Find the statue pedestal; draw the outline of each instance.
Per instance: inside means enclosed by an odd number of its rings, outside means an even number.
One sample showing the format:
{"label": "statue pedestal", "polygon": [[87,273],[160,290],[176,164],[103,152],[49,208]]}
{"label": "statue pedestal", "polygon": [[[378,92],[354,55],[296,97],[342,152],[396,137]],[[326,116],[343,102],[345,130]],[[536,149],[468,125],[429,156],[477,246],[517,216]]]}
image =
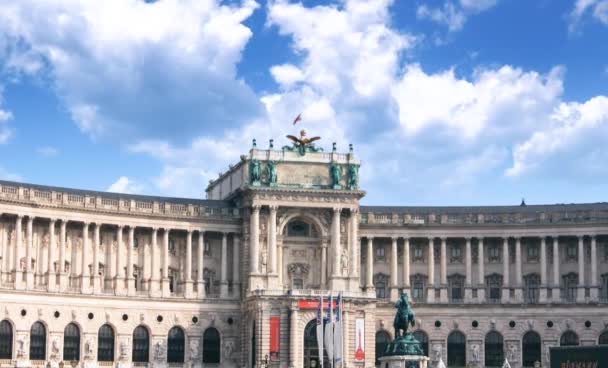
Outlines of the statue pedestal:
{"label": "statue pedestal", "polygon": [[396,355],[394,356],[384,356],[379,358],[380,362],[380,368],[428,368],[429,358],[425,356],[421,355]]}
{"label": "statue pedestal", "polygon": [[15,367],[20,368],[28,368],[32,366],[30,361],[28,360],[17,360],[15,363]]}

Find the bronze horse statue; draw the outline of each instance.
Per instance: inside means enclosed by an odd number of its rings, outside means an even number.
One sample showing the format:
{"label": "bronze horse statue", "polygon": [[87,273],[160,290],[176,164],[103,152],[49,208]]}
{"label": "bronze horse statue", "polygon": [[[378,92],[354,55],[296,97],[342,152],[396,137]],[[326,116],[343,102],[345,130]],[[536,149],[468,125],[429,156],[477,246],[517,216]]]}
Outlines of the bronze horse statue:
{"label": "bronze horse statue", "polygon": [[[395,332],[395,339],[406,335],[408,328],[408,324],[413,327],[415,323],[415,316],[410,303],[407,293],[402,293],[400,298],[397,302],[395,306],[397,308],[397,312],[395,316],[393,325]],[[400,335],[400,330],[402,332]]]}

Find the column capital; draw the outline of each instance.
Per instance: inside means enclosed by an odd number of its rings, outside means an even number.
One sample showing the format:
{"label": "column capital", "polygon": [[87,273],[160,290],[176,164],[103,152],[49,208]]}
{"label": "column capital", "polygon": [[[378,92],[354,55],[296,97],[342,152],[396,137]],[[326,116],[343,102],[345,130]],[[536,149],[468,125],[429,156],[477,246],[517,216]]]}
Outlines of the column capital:
{"label": "column capital", "polygon": [[596,240],[597,236],[597,234],[593,234],[591,235],[588,236],[592,239],[590,240]]}
{"label": "column capital", "polygon": [[440,238],[442,242],[446,242],[448,237],[447,236],[444,236],[440,237]]}
{"label": "column capital", "polygon": [[136,227],[131,225],[128,225],[129,231],[130,233],[134,233]]}
{"label": "column capital", "polygon": [[474,237],[480,242],[484,242],[483,241],[485,237],[481,235],[478,235]]}
{"label": "column capital", "polygon": [[261,205],[257,204],[253,204],[251,207],[254,212],[259,212],[261,207]]}
{"label": "column capital", "polygon": [[50,219],[49,217],[49,222],[51,223],[55,223],[58,219],[55,217],[51,217]]}
{"label": "column capital", "polygon": [[341,207],[333,207],[333,208],[334,215],[341,214],[339,213],[343,210],[342,209]]}
{"label": "column capital", "polygon": [[34,217],[34,216],[29,215],[28,218],[28,222],[29,222],[33,223]]}
{"label": "column capital", "polygon": [[16,214],[17,219],[21,219],[25,216],[23,214]]}
{"label": "column capital", "polygon": [[465,239],[465,241],[469,242],[473,239],[472,238],[471,236],[467,236],[463,238]]}
{"label": "column capital", "polygon": [[391,240],[394,242],[398,241],[399,237],[395,236],[393,236],[392,235]]}
{"label": "column capital", "polygon": [[583,241],[585,236],[586,235],[579,235],[576,237],[580,240],[578,241]]}
{"label": "column capital", "polygon": [[158,232],[159,228],[158,226],[152,226],[151,229],[153,232]]}
{"label": "column capital", "polygon": [[374,239],[374,237],[372,236],[366,236],[366,237],[368,241],[369,243],[369,241],[373,241]]}
{"label": "column capital", "polygon": [[268,206],[271,211],[275,211],[276,212],[278,210],[279,206],[275,204],[271,204],[273,205],[268,205]]}
{"label": "column capital", "polygon": [[200,234],[204,235],[206,231],[207,230],[200,228],[202,229],[198,229],[199,234]]}
{"label": "column capital", "polygon": [[124,229],[125,225],[123,224],[116,224],[118,230],[120,230]]}
{"label": "column capital", "polygon": [[409,236],[405,236],[403,237],[402,237],[404,241],[405,242],[409,242],[410,239]]}
{"label": "column capital", "polygon": [[430,236],[426,238],[430,241],[428,242],[434,242],[435,238],[435,237]]}
{"label": "column capital", "polygon": [[83,221],[83,226],[87,227],[90,226],[91,223],[88,221]]}

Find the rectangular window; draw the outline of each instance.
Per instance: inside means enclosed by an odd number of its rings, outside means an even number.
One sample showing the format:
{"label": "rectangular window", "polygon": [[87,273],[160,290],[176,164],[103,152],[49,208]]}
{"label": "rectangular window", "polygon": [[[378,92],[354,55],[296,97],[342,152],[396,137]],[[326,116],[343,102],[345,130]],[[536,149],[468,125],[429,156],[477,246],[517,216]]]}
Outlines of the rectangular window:
{"label": "rectangular window", "polygon": [[539,260],[539,250],[538,246],[534,245],[529,245],[527,248],[527,255],[528,261],[533,262],[535,262]]}
{"label": "rectangular window", "polygon": [[382,299],[386,298],[386,284],[383,282],[377,282],[376,285],[376,294],[378,299]]}
{"label": "rectangular window", "polygon": [[385,250],[383,246],[379,246],[377,247],[376,248],[376,260],[384,260],[385,258]]}

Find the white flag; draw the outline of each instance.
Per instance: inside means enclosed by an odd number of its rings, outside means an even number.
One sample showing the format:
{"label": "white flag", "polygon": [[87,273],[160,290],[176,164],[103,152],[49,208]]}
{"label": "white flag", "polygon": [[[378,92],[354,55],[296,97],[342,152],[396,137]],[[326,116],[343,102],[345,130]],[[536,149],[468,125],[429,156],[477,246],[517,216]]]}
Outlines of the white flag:
{"label": "white flag", "polygon": [[511,368],[511,367],[507,359],[505,357],[505,360],[503,364],[502,368]]}
{"label": "white flag", "polygon": [[334,349],[333,342],[334,344],[333,335],[334,322],[333,317],[333,296],[330,296],[328,312],[328,316],[325,328],[325,332],[324,339],[325,347],[328,357],[330,364],[333,368],[333,353]]}
{"label": "white flag", "polygon": [[334,360],[336,367],[341,366],[343,357],[343,334],[342,327],[343,329],[342,310],[342,298],[340,293],[337,300],[337,311],[335,316],[334,335]]}
{"label": "white flag", "polygon": [[319,358],[320,367],[323,368],[324,364],[324,345],[323,341],[324,333],[323,329],[324,325],[323,306],[323,296],[321,296],[319,305],[317,313],[316,330],[317,346],[318,346]]}

